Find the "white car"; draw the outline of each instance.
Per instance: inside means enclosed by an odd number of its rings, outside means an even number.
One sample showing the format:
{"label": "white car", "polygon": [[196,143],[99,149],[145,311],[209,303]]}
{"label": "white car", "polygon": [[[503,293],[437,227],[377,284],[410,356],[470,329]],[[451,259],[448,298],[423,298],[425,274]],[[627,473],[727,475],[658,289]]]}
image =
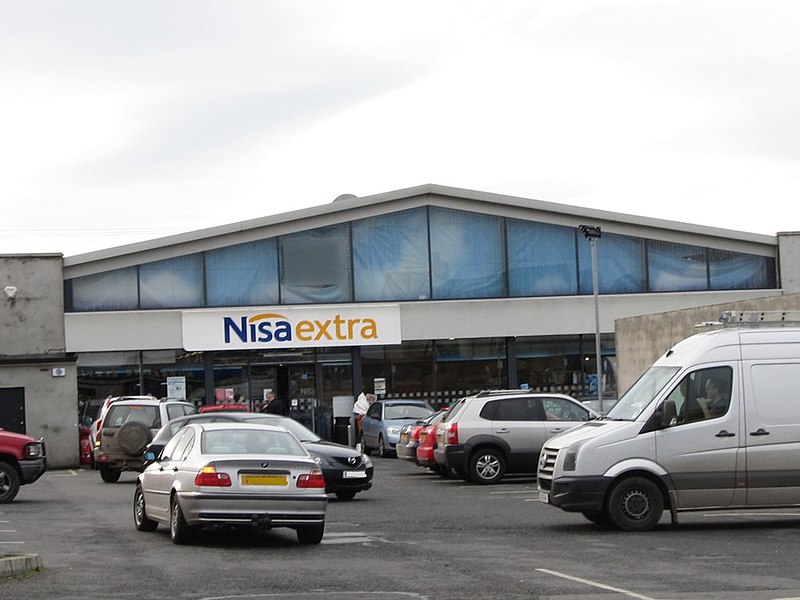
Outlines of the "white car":
{"label": "white car", "polygon": [[201,527],[233,526],[266,529],[285,527],[295,529],[300,544],[319,544],[323,537],[327,502],[323,472],[297,437],[280,426],[225,422],[217,423],[189,424],[178,431],[157,456],[145,456],[152,461],[139,476],[134,495],[134,522],[138,531],[154,531],[159,524],[168,524],[173,543],[182,544],[191,541],[194,530]]}

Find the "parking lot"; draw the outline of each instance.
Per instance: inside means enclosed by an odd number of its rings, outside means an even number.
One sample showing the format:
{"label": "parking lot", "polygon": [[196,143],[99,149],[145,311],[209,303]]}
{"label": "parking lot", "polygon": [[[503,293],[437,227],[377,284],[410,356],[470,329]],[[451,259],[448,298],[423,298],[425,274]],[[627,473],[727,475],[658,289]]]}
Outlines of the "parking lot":
{"label": "parking lot", "polygon": [[320,546],[302,547],[290,530],[203,533],[189,546],[174,546],[163,528],[153,533],[136,532],[131,519],[134,473],[125,473],[117,484],[104,484],[96,471],[70,470],[48,472],[38,483],[23,488],[15,502],[0,507],[0,553],[34,553],[40,556],[45,571],[0,582],[0,598],[27,599],[150,598],[381,598],[423,598],[440,599],[483,598],[668,599],[683,598],[770,599],[800,597],[800,571],[797,567],[797,540],[800,512],[690,514],[671,526],[667,514],[653,532],[634,534],[612,531],[539,503],[533,477],[508,478],[498,485],[482,486],[442,478],[403,460],[375,458],[375,486],[352,501],[330,500],[325,537]]}

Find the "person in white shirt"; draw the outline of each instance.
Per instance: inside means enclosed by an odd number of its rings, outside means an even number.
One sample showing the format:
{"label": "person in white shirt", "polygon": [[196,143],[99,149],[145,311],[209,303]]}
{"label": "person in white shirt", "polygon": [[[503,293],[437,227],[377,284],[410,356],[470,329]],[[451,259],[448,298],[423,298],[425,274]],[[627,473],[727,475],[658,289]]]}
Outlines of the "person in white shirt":
{"label": "person in white shirt", "polygon": [[361,428],[361,421],[366,413],[370,405],[366,389],[362,389],[361,393],[358,396],[353,406],[353,417],[355,425],[357,440],[360,440]]}

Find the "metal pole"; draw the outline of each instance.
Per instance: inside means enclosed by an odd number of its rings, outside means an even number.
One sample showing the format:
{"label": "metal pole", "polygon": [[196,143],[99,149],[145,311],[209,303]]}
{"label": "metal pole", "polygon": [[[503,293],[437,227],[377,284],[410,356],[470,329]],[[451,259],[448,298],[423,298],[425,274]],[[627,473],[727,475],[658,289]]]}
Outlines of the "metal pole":
{"label": "metal pole", "polygon": [[595,341],[596,363],[597,388],[599,412],[603,414],[603,390],[602,369],[601,346],[600,330],[599,309],[599,287],[597,257],[597,238],[593,236],[590,240],[591,248],[593,289],[595,320]]}

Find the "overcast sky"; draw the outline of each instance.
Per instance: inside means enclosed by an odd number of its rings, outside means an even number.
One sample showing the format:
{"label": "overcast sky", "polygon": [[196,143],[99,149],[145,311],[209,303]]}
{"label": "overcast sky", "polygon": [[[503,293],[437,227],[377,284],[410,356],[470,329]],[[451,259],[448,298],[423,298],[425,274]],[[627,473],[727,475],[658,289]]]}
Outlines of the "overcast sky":
{"label": "overcast sky", "polygon": [[800,0],[378,0],[74,1],[0,0],[0,208],[0,253],[61,252],[66,256],[327,203],[344,193],[362,196],[431,183],[764,234],[800,230]]}

